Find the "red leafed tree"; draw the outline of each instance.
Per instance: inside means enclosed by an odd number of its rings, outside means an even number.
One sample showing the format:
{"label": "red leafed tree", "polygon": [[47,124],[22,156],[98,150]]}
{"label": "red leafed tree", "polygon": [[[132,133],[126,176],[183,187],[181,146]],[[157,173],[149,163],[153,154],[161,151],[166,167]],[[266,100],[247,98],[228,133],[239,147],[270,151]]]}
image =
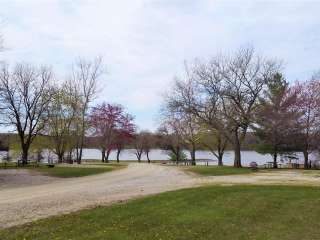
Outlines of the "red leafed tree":
{"label": "red leafed tree", "polygon": [[122,149],[124,144],[128,141],[134,130],[133,117],[125,112],[123,106],[116,104],[108,104],[104,102],[100,105],[98,105],[92,109],[90,116],[90,123],[93,134],[96,138],[99,144],[101,150],[103,162],[108,162],[110,151],[115,148],[119,149],[120,144],[122,146],[121,149]]}
{"label": "red leafed tree", "polygon": [[135,126],[133,122],[133,116],[129,114],[124,114],[123,116],[122,114],[121,120],[119,125],[119,129],[116,130],[114,145],[117,151],[117,162],[119,162],[119,159],[121,151],[122,151],[126,144],[130,143],[133,139],[135,130]]}

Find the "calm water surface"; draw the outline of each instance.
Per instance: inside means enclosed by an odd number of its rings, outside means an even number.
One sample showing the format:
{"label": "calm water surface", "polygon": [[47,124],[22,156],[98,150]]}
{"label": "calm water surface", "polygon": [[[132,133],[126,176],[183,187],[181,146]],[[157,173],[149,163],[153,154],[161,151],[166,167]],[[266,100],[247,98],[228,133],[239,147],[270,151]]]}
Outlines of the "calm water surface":
{"label": "calm water surface", "polygon": [[[249,165],[250,162],[255,161],[260,165],[273,160],[270,154],[264,155],[260,154],[254,151],[241,151],[242,164],[245,166]],[[150,160],[168,160],[167,152],[159,149],[153,149],[149,154]],[[84,149],[84,159],[92,159],[101,160],[101,152],[97,149]],[[120,160],[137,160],[137,159],[134,153],[134,149],[127,149],[123,150],[120,156]],[[208,151],[196,151],[196,159],[207,159],[216,160],[215,156]],[[225,165],[233,165],[234,155],[233,151],[226,151],[223,160]],[[116,151],[112,151],[109,158],[111,160],[116,160]],[[296,153],[300,163],[303,163],[303,155],[300,153]],[[185,153],[190,160],[190,154],[186,150]],[[142,160],[147,160],[145,153],[142,157]],[[215,160],[209,163],[216,165],[217,163]]]}
{"label": "calm water surface", "polygon": [[[248,166],[250,162],[255,161],[260,165],[264,164],[273,160],[271,154],[263,155],[258,153],[254,151],[241,151],[241,157],[243,166]],[[92,160],[101,160],[101,154],[100,150],[96,149],[84,149],[83,154],[83,159]],[[150,160],[168,160],[169,158],[167,152],[163,150],[157,149],[152,149],[149,154]],[[217,165],[217,161],[215,157],[211,152],[207,151],[196,151],[196,159],[209,159],[209,165]],[[120,156],[120,160],[129,160],[136,161],[135,150],[133,149],[127,149],[122,151]],[[233,165],[234,155],[233,151],[226,151],[223,158],[224,165]],[[54,163],[56,157],[53,153],[49,153],[46,150],[43,154],[44,157],[43,162],[47,162],[48,156],[49,154]],[[299,163],[303,163],[303,157],[302,153],[296,153]],[[109,160],[116,160],[116,151],[112,151],[110,155]],[[0,152],[0,163],[2,158],[6,156],[6,152]],[[190,158],[190,153],[187,151],[184,152],[189,160]],[[142,159],[143,161],[147,160],[146,156],[147,155],[143,154]],[[319,157],[314,156],[310,156],[311,161]],[[283,159],[286,164],[287,160]],[[197,164],[205,164],[200,162]]]}

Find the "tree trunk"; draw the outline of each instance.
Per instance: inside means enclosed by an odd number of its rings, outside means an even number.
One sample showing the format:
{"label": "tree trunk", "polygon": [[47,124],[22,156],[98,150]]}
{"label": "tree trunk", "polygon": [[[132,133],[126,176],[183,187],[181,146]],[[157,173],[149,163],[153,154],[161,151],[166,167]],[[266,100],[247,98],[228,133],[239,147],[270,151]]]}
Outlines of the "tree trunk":
{"label": "tree trunk", "polygon": [[83,149],[84,144],[85,132],[85,112],[86,106],[84,106],[84,109],[82,113],[82,124],[81,129],[82,127],[81,131],[80,144],[80,150],[79,155],[77,161],[78,164],[81,164]]}
{"label": "tree trunk", "polygon": [[150,163],[149,152],[150,151],[146,151],[146,154],[148,163]]}
{"label": "tree trunk", "polygon": [[101,150],[102,158],[102,162],[106,161],[105,160],[106,150],[104,149]]}
{"label": "tree trunk", "polygon": [[143,155],[139,152],[137,153],[137,157],[139,164],[141,161],[141,155]]}
{"label": "tree trunk", "polygon": [[24,145],[22,149],[22,163],[23,165],[27,165],[28,161],[28,153],[29,147],[26,145]]}
{"label": "tree trunk", "polygon": [[81,142],[82,140],[80,139],[82,138],[81,135],[79,140],[79,136],[77,136],[76,152],[76,160],[77,164],[81,164],[82,154],[82,148],[81,144],[82,146]]}
{"label": "tree trunk", "polygon": [[121,149],[118,149],[117,152],[117,163],[119,163],[119,159],[121,151]]}
{"label": "tree trunk", "polygon": [[307,169],[308,169],[310,165],[309,164],[309,155],[307,151],[303,151],[304,159],[304,168]]}
{"label": "tree trunk", "polygon": [[64,153],[63,155],[61,152],[57,154],[58,156],[58,163],[62,163],[63,161],[63,157]]}
{"label": "tree trunk", "polygon": [[[80,150],[79,140],[77,140],[76,151],[76,157],[75,161],[79,164],[81,163]],[[82,153],[81,154],[82,156]]]}
{"label": "tree trunk", "polygon": [[241,145],[239,139],[238,133],[236,130],[233,143],[234,151],[234,167],[239,168],[241,168],[242,167],[241,162]]}
{"label": "tree trunk", "polygon": [[79,156],[79,147],[77,142],[76,149],[76,159],[75,159],[77,163]]}
{"label": "tree trunk", "polygon": [[214,155],[218,158],[218,166],[223,166],[223,156],[226,145],[226,141],[224,141],[221,139],[222,137],[220,133],[219,132],[217,146],[217,150],[218,154],[217,155],[212,151]]}
{"label": "tree trunk", "polygon": [[273,168],[277,168],[278,167],[277,162],[277,154],[278,156],[277,152],[274,152],[273,157]]}
{"label": "tree trunk", "polygon": [[77,162],[79,164],[81,164],[82,158],[83,146],[80,146],[80,150],[79,155]]}
{"label": "tree trunk", "polygon": [[217,153],[219,154],[218,157],[218,166],[223,166],[223,154]]}
{"label": "tree trunk", "polygon": [[195,154],[196,150],[195,147],[193,144],[192,149],[190,153],[191,157],[191,165],[194,165],[192,166],[196,165],[196,155],[195,157],[196,153]]}
{"label": "tree trunk", "polygon": [[180,149],[181,148],[177,147],[177,151],[176,160],[176,164],[178,165],[180,160],[180,156],[181,152],[180,154]]}
{"label": "tree trunk", "polygon": [[109,154],[110,156],[111,149],[108,149],[106,153],[105,160],[106,163],[109,163]]}
{"label": "tree trunk", "polygon": [[69,150],[67,154],[67,161],[69,164],[73,164],[72,154],[72,150]]}

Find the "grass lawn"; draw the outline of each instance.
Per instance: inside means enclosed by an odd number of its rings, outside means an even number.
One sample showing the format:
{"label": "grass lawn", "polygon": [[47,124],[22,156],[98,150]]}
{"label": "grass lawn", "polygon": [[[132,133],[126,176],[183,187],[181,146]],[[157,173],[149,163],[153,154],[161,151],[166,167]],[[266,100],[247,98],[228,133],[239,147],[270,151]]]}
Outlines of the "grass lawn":
{"label": "grass lawn", "polygon": [[81,240],[104,239],[124,240],[128,239],[177,240],[201,239],[220,240],[230,239],[257,240],[303,240],[319,239],[320,219],[320,188],[283,186],[237,186],[227,187],[211,186],[170,192],[107,207],[100,207],[89,210],[84,210],[70,214],[37,221],[33,223],[0,231],[0,239],[4,240],[13,239],[51,240],[56,239],[77,239]]}
{"label": "grass lawn", "polygon": [[195,173],[200,175],[209,176],[217,176],[228,175],[243,174],[247,174],[252,173],[252,170],[247,168],[236,168],[229,166],[191,166],[187,167],[183,167],[183,168],[185,171]]}
{"label": "grass lawn", "polygon": [[33,170],[38,171],[46,175],[52,176],[55,177],[67,178],[76,177],[81,177],[96,174],[107,172],[123,168],[127,165],[121,164],[116,164],[108,165],[106,164],[102,166],[82,166],[84,167],[78,166],[61,166],[57,165],[53,168],[49,168],[45,166],[42,166]]}
{"label": "grass lawn", "polygon": [[10,162],[0,162],[0,169],[5,168],[16,168],[16,163]]}

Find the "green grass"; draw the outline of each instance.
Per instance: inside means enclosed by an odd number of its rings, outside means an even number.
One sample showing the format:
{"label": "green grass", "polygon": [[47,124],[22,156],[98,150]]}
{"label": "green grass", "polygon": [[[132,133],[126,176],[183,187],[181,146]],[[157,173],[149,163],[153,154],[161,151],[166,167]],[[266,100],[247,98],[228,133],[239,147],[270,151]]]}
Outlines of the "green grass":
{"label": "green grass", "polygon": [[0,169],[5,168],[16,168],[16,163],[12,162],[1,162],[0,165]]}
{"label": "green grass", "polygon": [[209,176],[215,176],[230,175],[243,174],[247,174],[252,173],[252,170],[247,168],[236,168],[228,166],[191,166],[187,167],[183,167],[183,168],[185,171],[195,173],[200,175]]}
{"label": "green grass", "polygon": [[91,175],[108,172],[113,170],[120,169],[125,167],[125,165],[121,164],[115,165],[117,164],[108,165],[104,164],[106,165],[100,166],[101,165],[94,167],[95,166],[82,167],[78,167],[78,166],[74,167],[70,166],[71,167],[61,166],[58,165],[53,168],[49,168],[45,166],[42,166],[38,168],[35,168],[34,170],[42,173],[43,174],[55,177],[67,178],[76,177],[81,177]]}
{"label": "green grass", "polygon": [[37,164],[34,162],[30,163],[27,165],[21,166],[17,166],[17,163],[15,162],[1,162],[0,165],[0,170],[3,169],[28,169],[37,167]]}
{"label": "green grass", "polygon": [[320,188],[304,187],[269,186],[241,186],[223,187],[215,186],[181,190],[162,194],[107,207],[100,207],[89,210],[84,210],[70,214],[37,221],[33,223],[7,229],[0,231],[0,239],[5,240],[13,239],[40,240],[74,239],[85,240],[102,239],[125,240],[133,239],[138,240],[156,240],[160,239],[171,240],[197,239],[224,240],[228,239],[233,240],[278,240],[319,239],[320,220]]}

